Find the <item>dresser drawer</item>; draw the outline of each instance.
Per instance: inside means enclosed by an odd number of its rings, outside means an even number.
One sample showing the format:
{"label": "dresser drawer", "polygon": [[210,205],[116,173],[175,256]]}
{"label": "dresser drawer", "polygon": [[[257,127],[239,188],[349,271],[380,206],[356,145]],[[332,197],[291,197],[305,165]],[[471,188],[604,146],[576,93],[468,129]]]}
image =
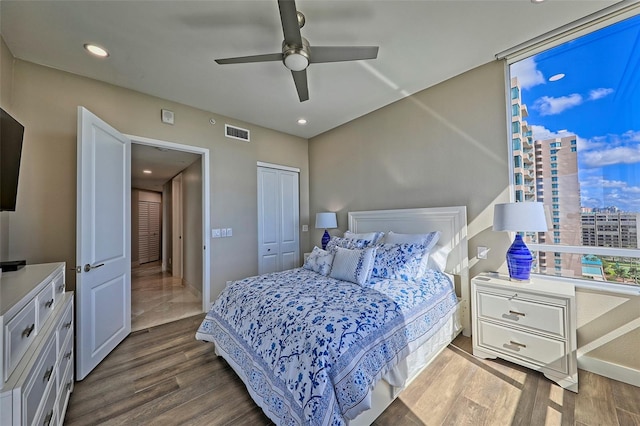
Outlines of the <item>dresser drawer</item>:
{"label": "dresser drawer", "polygon": [[549,304],[547,300],[534,300],[515,294],[510,295],[480,291],[477,294],[478,316],[482,319],[490,319],[504,323],[525,327],[531,330],[550,334],[562,338],[566,338],[565,306],[557,304]]}
{"label": "dresser drawer", "polygon": [[43,399],[44,400],[43,405],[39,413],[38,418],[34,424],[34,426],[43,425],[41,426],[58,425],[56,410],[56,398],[57,394],[53,385],[47,390],[47,392]]}
{"label": "dresser drawer", "polygon": [[478,335],[478,345],[491,350],[497,352],[526,361],[531,364],[550,369],[563,373],[568,373],[567,353],[565,342],[529,333],[515,329],[479,320]]}
{"label": "dresser drawer", "polygon": [[58,338],[58,350],[62,350],[62,347],[70,334],[73,334],[73,303],[69,303],[60,321],[57,326]]}
{"label": "dresser drawer", "polygon": [[44,346],[44,348],[35,364],[35,366],[26,382],[23,398],[23,417],[28,425],[32,424],[37,412],[39,406],[48,388],[51,388],[55,394],[56,388],[56,374],[57,346],[55,333],[51,333],[51,335]]}
{"label": "dresser drawer", "polygon": [[30,345],[35,339],[37,333],[36,328],[36,301],[32,300],[21,310],[6,324],[4,332],[5,335],[4,354],[5,363],[4,368],[4,381],[7,381],[13,371]]}
{"label": "dresser drawer", "polygon": [[69,363],[69,367],[63,375],[58,376],[60,380],[59,388],[57,396],[58,400],[56,404],[57,406],[57,411],[59,419],[60,419],[59,424],[62,424],[68,405],[69,398],[74,386],[74,375],[73,356],[72,356]]}
{"label": "dresser drawer", "polygon": [[36,296],[38,325],[37,326],[38,330],[43,327],[46,321],[55,308],[55,304],[54,289],[53,282],[51,282]]}
{"label": "dresser drawer", "polygon": [[58,368],[58,377],[62,380],[67,369],[67,366],[71,364],[73,359],[73,338],[69,338],[66,342],[65,347],[59,352],[60,358]]}
{"label": "dresser drawer", "polygon": [[56,299],[60,297],[60,296],[64,294],[65,290],[64,273],[59,273],[53,280],[53,286]]}

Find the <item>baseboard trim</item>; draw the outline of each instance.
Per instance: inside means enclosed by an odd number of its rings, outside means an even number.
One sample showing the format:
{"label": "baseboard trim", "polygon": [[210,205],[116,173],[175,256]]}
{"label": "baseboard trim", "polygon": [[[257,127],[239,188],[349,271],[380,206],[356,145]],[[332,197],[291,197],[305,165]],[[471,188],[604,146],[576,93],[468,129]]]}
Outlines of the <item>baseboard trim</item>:
{"label": "baseboard trim", "polygon": [[640,387],[640,371],[598,359],[587,356],[581,356],[578,360],[578,368],[622,382],[635,386]]}

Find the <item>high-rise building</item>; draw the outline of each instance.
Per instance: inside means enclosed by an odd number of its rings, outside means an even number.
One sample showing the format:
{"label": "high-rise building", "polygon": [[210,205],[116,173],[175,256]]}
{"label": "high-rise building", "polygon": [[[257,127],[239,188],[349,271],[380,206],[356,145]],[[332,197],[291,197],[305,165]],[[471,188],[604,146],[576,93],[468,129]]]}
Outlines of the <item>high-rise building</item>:
{"label": "high-rise building", "polygon": [[[547,232],[540,234],[540,243],[578,246],[582,245],[580,191],[578,175],[577,152],[577,142],[575,134],[567,136],[535,141],[535,149],[537,193],[537,200],[543,203],[549,215],[551,229]],[[582,277],[582,256],[578,254],[551,252],[540,252],[539,257],[539,264],[541,269],[546,269],[546,274]]]}
{"label": "high-rise building", "polygon": [[524,119],[528,116],[527,106],[522,103],[520,86],[516,77],[511,79],[511,103],[512,147],[514,167],[514,174],[513,179],[516,202],[527,201],[536,201],[535,158],[533,138],[532,132],[527,123]]}
{"label": "high-rise building", "polygon": [[593,212],[581,212],[582,238],[582,246],[589,246],[608,247],[621,248],[640,248],[638,244],[638,224],[640,221],[640,213],[633,212],[593,211]]}

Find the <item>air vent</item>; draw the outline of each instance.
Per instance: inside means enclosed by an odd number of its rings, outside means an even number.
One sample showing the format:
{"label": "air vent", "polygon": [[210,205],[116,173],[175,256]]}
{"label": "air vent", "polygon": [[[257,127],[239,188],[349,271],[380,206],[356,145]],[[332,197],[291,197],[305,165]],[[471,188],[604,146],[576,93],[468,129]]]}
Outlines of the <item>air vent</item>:
{"label": "air vent", "polygon": [[250,134],[249,130],[225,124],[225,136],[227,137],[245,141],[250,141]]}

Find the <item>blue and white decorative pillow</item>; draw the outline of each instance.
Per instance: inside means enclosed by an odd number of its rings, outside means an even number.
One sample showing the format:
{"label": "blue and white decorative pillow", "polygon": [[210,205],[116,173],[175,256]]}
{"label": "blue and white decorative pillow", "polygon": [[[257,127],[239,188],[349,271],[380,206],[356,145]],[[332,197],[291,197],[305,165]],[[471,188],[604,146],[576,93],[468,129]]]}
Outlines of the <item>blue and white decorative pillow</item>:
{"label": "blue and white decorative pillow", "polygon": [[348,249],[340,247],[336,247],[336,253],[330,275],[333,278],[341,280],[348,281],[361,285],[365,284],[369,281],[376,253],[377,247],[372,247],[359,250],[355,249]]}
{"label": "blue and white decorative pillow", "polygon": [[372,272],[372,275],[376,277],[409,281],[421,278],[427,272],[430,251],[434,248],[440,236],[440,232],[434,232],[425,235],[422,243],[382,244],[377,246],[378,248]]}
{"label": "blue and white decorative pillow", "polygon": [[331,270],[335,254],[332,252],[320,249],[316,245],[306,260],[303,266],[306,269],[311,270],[320,274],[324,276],[328,276]]}
{"label": "blue and white decorative pillow", "polygon": [[334,252],[337,247],[345,248],[350,249],[361,249],[372,245],[371,242],[372,241],[360,239],[353,239],[333,236],[328,243],[325,250]]}
{"label": "blue and white decorative pillow", "polygon": [[425,260],[430,255],[425,245],[419,244],[383,244],[377,246],[377,250],[372,273],[373,276],[382,278],[408,281],[418,279],[421,275],[423,260]]}

